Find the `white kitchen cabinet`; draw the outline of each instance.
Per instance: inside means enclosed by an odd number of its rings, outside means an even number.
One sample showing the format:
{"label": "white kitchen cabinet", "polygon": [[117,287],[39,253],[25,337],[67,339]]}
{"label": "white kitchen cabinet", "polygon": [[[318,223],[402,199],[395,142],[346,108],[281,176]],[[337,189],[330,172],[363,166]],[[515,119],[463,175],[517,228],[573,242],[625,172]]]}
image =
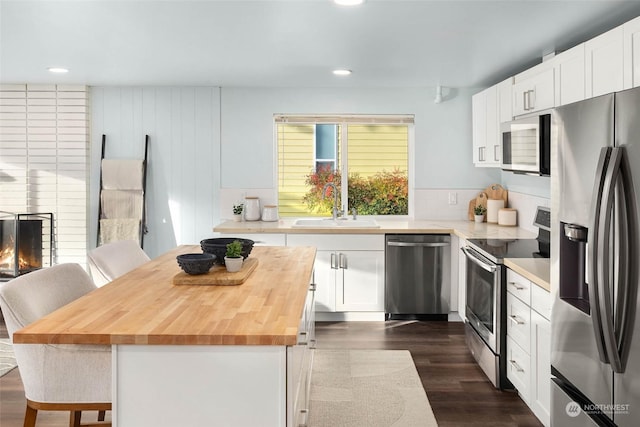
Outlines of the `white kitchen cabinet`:
{"label": "white kitchen cabinet", "polygon": [[458,255],[458,313],[461,319],[464,321],[466,320],[466,256],[462,253],[461,249],[466,246],[467,243],[465,239],[459,237],[458,242],[458,248],[457,246]]}
{"label": "white kitchen cabinet", "polygon": [[384,235],[314,234],[288,234],[287,239],[287,246],[315,246],[317,250],[316,262],[314,266],[314,280],[316,284],[316,297],[315,310],[322,313],[345,312],[384,312]]}
{"label": "white kitchen cabinet", "polygon": [[599,36],[585,42],[585,63],[586,99],[617,91],[624,90],[624,81],[623,26],[619,26]]}
{"label": "white kitchen cabinet", "polygon": [[575,102],[581,101],[585,99],[585,44],[583,43],[555,56],[554,60],[555,86],[555,106],[560,106]]}
{"label": "white kitchen cabinet", "polygon": [[500,123],[508,122],[513,120],[512,89],[513,91],[513,78],[511,77],[495,85],[497,86],[498,127],[498,137],[501,144]]}
{"label": "white kitchen cabinet", "polygon": [[550,360],[550,322],[551,298],[549,293],[512,270],[507,269],[507,376],[517,390],[523,401],[527,404],[545,427],[550,425],[550,403],[551,383]]}
{"label": "white kitchen cabinet", "polygon": [[624,63],[623,80],[624,89],[627,89],[640,86],[640,16],[628,22],[623,25],[623,59]]}
{"label": "white kitchen cabinet", "polygon": [[240,238],[249,239],[254,241],[254,246],[286,246],[286,235],[279,233],[234,233],[221,233],[220,237],[226,237],[224,238],[235,237]]}
{"label": "white kitchen cabinet", "polygon": [[307,425],[309,411],[311,371],[313,360],[313,350],[315,346],[315,315],[314,311],[315,285],[311,284],[306,298],[304,310],[299,326],[298,341],[296,345],[287,347],[287,425],[292,427]]}
{"label": "white kitchen cabinet", "polygon": [[336,311],[384,311],[384,251],[339,251],[336,256],[338,269],[336,269]]}
{"label": "white kitchen cabinet", "polygon": [[531,382],[529,405],[532,410],[545,426],[549,426],[550,415],[551,383],[550,355],[551,351],[550,344],[551,340],[550,335],[550,321],[534,310],[531,310]]}
{"label": "white kitchen cabinet", "polygon": [[500,166],[501,147],[500,139],[500,130],[498,112],[498,93],[497,86],[492,86],[472,96],[472,127],[473,157],[474,165],[478,167],[496,167]]}
{"label": "white kitchen cabinet", "polygon": [[552,108],[555,106],[554,71],[551,63],[542,63],[523,72],[515,76],[512,90],[513,98],[513,117]]}

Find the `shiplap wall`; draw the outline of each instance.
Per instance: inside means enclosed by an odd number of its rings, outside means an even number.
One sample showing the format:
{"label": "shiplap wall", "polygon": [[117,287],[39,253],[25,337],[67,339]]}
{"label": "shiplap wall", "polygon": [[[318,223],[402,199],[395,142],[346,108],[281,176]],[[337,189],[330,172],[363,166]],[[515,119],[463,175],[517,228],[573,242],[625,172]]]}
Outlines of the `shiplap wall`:
{"label": "shiplap wall", "polygon": [[76,262],[84,266],[86,259],[87,208],[86,203],[88,170],[88,92],[86,86],[70,85],[37,85],[15,84],[11,85],[0,85],[0,210],[19,213],[53,212],[55,242],[54,263]]}
{"label": "shiplap wall", "polygon": [[[215,87],[91,87],[91,133],[92,137],[89,245],[95,246],[97,219],[100,169],[100,147],[102,134],[106,135],[106,158],[142,158],[144,150],[144,135],[149,134],[149,157],[147,181],[147,223],[149,232],[144,239],[144,250],[153,258],[180,244],[194,244],[205,238],[213,237],[213,228],[219,221],[218,193],[220,185],[220,90]],[[237,174],[245,174],[246,170],[238,170]]]}

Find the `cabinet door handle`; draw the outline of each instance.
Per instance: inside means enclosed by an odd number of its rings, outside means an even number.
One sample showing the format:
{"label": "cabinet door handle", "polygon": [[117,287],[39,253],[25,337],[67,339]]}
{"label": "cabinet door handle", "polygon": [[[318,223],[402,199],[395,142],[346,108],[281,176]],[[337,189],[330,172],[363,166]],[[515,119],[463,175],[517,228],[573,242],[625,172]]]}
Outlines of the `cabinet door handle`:
{"label": "cabinet door handle", "polygon": [[525,324],[525,321],[521,319],[516,315],[510,315],[509,317],[511,321],[518,325],[522,325]]}
{"label": "cabinet door handle", "polygon": [[485,148],[487,147],[478,147],[478,160],[481,161],[485,161]]}
{"label": "cabinet door handle", "polygon": [[535,90],[529,90],[529,106],[531,110],[535,109],[536,99],[535,94]]}
{"label": "cabinet door handle", "polygon": [[511,359],[510,361],[509,359],[510,364],[513,366],[516,371],[520,372],[524,372],[524,369],[518,365],[516,361]]}
{"label": "cabinet door handle", "polygon": [[338,267],[336,263],[336,255],[335,253],[331,253],[331,259],[330,263],[331,269],[338,269]]}
{"label": "cabinet door handle", "polygon": [[495,161],[499,161],[499,149],[500,145],[494,145],[494,159]]}
{"label": "cabinet door handle", "polygon": [[523,94],[523,108],[526,112],[529,109],[528,104],[528,91],[524,91]]}
{"label": "cabinet door handle", "polygon": [[339,268],[344,269],[348,269],[347,260],[347,256],[342,253],[340,253],[339,256]]}
{"label": "cabinet door handle", "polygon": [[523,290],[526,288],[520,285],[515,282],[509,282],[509,285],[513,286],[516,290]]}

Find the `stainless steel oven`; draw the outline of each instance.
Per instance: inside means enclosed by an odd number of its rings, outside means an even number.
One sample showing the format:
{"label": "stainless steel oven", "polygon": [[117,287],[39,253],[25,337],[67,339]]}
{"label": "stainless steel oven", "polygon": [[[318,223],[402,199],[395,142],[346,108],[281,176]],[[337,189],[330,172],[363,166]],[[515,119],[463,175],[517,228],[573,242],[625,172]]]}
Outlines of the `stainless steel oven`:
{"label": "stainless steel oven", "polygon": [[495,387],[502,389],[513,388],[506,376],[506,363],[504,355],[506,354],[506,325],[502,314],[505,307],[506,292],[504,282],[504,266],[489,259],[471,246],[462,248],[466,258],[466,318],[465,334],[468,347],[477,362]]}
{"label": "stainless steel oven", "polygon": [[466,320],[465,331],[467,344],[473,356],[495,387],[502,389],[514,388],[506,377],[506,292],[506,268],[503,264],[504,258],[549,258],[549,238],[550,212],[548,208],[538,207],[534,223],[540,230],[537,239],[469,239],[467,247],[462,248],[466,258],[466,311]]}

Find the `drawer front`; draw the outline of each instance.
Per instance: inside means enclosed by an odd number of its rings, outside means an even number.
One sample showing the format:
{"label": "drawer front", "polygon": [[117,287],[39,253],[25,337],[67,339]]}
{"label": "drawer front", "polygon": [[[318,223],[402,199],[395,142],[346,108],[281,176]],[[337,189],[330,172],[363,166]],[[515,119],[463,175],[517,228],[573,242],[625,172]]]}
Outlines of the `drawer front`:
{"label": "drawer front", "polygon": [[551,297],[549,292],[542,288],[534,284],[531,289],[531,308],[533,309],[545,318],[545,319],[550,320],[551,312]]}
{"label": "drawer front", "polygon": [[523,401],[528,405],[530,402],[531,387],[530,370],[530,357],[515,341],[508,337],[507,338],[507,377],[518,391],[519,394]]}
{"label": "drawer front", "polygon": [[314,246],[319,250],[329,250],[333,251],[348,250],[385,250],[385,238],[384,234],[369,235],[365,234],[360,235],[346,234],[287,234],[287,246]]}
{"label": "drawer front", "polygon": [[530,289],[532,285],[530,281],[522,276],[516,273],[512,269],[507,269],[507,291],[511,293],[523,302],[529,306],[531,301]]}
{"label": "drawer front", "polygon": [[509,293],[507,295],[507,335],[512,339],[524,350],[529,354],[530,348],[530,307]]}
{"label": "drawer front", "polygon": [[233,237],[249,239],[254,241],[256,246],[286,246],[286,234],[257,233],[246,233],[248,234],[240,233],[228,233],[230,234],[221,233],[221,237]]}

